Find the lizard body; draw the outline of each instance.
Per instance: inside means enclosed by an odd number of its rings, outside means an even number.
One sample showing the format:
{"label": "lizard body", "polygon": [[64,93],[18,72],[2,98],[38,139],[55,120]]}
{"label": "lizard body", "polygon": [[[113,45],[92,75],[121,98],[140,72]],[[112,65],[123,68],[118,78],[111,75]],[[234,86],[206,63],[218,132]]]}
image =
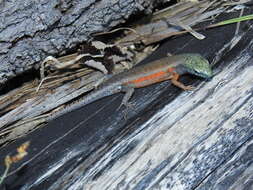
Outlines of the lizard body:
{"label": "lizard body", "polygon": [[75,104],[71,104],[66,107],[62,110],[58,111],[56,114],[49,116],[48,120],[51,120],[60,116],[66,113],[79,108],[90,103],[107,96],[121,92],[125,92],[126,93],[122,101],[122,105],[128,106],[128,101],[133,94],[135,88],[139,88],[147,86],[156,83],[167,80],[171,80],[172,84],[176,86],[185,90],[189,90],[193,88],[190,86],[186,86],[178,81],[180,75],[188,74],[192,74],[204,78],[208,79],[212,77],[212,71],[208,62],[208,61],[201,56],[197,54],[181,54],[167,57],[151,62],[147,64],[138,66],[133,68],[129,70],[115,75],[105,81],[95,90],[86,96],[85,96]]}

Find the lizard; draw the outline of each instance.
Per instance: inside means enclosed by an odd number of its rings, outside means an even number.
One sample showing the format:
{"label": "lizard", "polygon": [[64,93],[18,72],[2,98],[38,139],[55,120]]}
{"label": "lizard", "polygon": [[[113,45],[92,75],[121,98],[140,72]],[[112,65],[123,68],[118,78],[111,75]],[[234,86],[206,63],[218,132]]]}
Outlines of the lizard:
{"label": "lizard", "polygon": [[178,80],[180,76],[186,74],[190,74],[198,76],[205,79],[211,79],[213,75],[211,67],[207,59],[198,54],[183,54],[168,56],[148,63],[144,65],[140,65],[132,68],[132,69],[116,74],[104,80],[95,90],[91,92],[87,95],[83,97],[76,103],[68,105],[63,109],[49,116],[47,120],[49,121],[54,119],[64,114],[84,106],[95,101],[114,94],[121,92],[125,92],[120,108],[123,104],[124,106],[129,107],[129,101],[133,94],[135,89],[144,87],[149,85],[167,80],[171,80],[172,84],[184,90],[191,90],[194,88],[191,86],[187,86],[182,83]]}

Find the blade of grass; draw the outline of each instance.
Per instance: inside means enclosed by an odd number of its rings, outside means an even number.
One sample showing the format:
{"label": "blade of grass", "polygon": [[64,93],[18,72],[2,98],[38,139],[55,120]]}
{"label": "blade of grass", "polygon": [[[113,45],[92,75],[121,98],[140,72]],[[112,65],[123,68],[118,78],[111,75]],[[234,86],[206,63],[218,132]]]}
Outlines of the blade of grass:
{"label": "blade of grass", "polygon": [[249,15],[248,15],[236,18],[230,19],[223,21],[222,21],[218,23],[207,26],[207,28],[211,28],[215,27],[222,26],[226,25],[240,22],[244,21],[251,20],[253,19],[253,14]]}

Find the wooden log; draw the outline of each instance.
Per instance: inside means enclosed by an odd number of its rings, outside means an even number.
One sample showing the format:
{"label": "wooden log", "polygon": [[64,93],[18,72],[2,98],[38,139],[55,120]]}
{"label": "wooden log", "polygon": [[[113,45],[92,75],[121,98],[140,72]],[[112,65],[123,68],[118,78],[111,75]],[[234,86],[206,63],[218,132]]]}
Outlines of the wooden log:
{"label": "wooden log", "polygon": [[[91,82],[97,81],[103,75],[92,76],[92,74],[85,76],[81,71],[77,73],[73,72],[73,68],[79,68],[84,64],[84,60],[80,61],[82,56],[76,53],[71,55],[61,57],[59,60],[49,56],[44,60],[47,64],[41,67],[41,75],[43,76],[46,70],[58,70],[59,72],[49,74],[48,78],[39,84],[35,81],[23,85],[19,90],[15,90],[0,97],[0,115],[3,114],[0,119],[0,134],[9,134],[0,140],[0,144],[4,144],[5,142],[15,139],[15,134],[19,136],[16,129],[19,128],[18,130],[25,134],[28,134],[24,131],[32,131],[31,127],[36,128],[35,123],[39,124],[47,121],[41,115],[47,113],[53,109],[75,99],[86,92],[93,89]],[[153,36],[164,35],[168,37],[169,34],[175,34],[180,28],[174,26],[168,27],[168,23],[177,21],[185,26],[196,24],[206,18],[208,18],[212,15],[216,15],[225,9],[220,7],[220,3],[211,3],[207,0],[197,3],[189,2],[185,3],[185,2],[178,3],[169,9],[157,12],[148,20],[152,23],[144,23],[131,29],[131,31],[135,31],[142,36],[142,42],[156,38],[157,41],[159,39]],[[128,36],[132,38],[132,32],[124,38],[117,38],[116,42],[110,42],[115,45],[107,45],[101,42],[95,41],[86,44],[82,44],[82,49],[86,54],[85,58],[94,58],[99,57],[97,63],[103,60],[102,69],[106,66],[109,70],[109,65],[114,65],[114,72],[117,72],[118,66],[117,62],[123,65],[121,61],[116,61],[120,59],[124,61],[126,66],[126,60],[132,60],[130,64],[134,64],[140,60],[147,54],[149,54],[147,50],[153,51],[151,46],[145,48],[142,53],[137,50],[135,57],[129,47],[129,46],[133,47],[137,44],[141,42],[136,39],[129,40]],[[112,55],[116,58],[106,57],[113,52],[117,53],[122,56]],[[90,56],[93,50],[99,55]],[[122,41],[128,41],[128,47],[121,47],[127,45]],[[65,72],[61,72],[63,68],[65,67]],[[7,126],[10,124],[15,124],[15,126]],[[51,85],[46,83],[51,80]],[[135,33],[135,37],[141,37]],[[39,122],[35,119],[39,117]],[[25,130],[20,130],[22,126]],[[189,15],[186,17],[181,15]],[[164,40],[163,36],[160,40]],[[70,68],[70,66],[72,67],[72,73]],[[66,71],[69,70],[69,75]],[[74,80],[73,83],[69,81]],[[147,33],[147,28],[149,32]]]}
{"label": "wooden log", "polygon": [[147,12],[152,10],[153,6],[162,1],[146,0],[121,0],[117,1],[105,0],[87,0],[83,1],[79,0],[72,1],[56,0],[39,1],[35,0],[28,0],[6,1],[0,1],[0,62],[0,88],[9,79],[22,73],[32,68],[38,68],[38,63],[50,55],[62,55],[72,48],[90,38],[90,34],[101,31],[107,30],[121,23],[123,23],[132,15],[138,12]]}
{"label": "wooden log", "polygon": [[[132,100],[135,106],[136,113],[132,112],[124,119],[124,110],[116,111],[123,97],[119,94],[109,97],[68,114],[5,147],[0,149],[0,156],[1,160],[24,141],[31,140],[28,156],[12,168],[5,182],[6,189],[59,189],[63,190],[72,189],[201,189],[252,189],[252,165],[253,105],[252,74],[253,70],[252,59],[253,43],[252,39],[253,31],[253,23],[250,21],[245,23],[241,23],[238,31],[235,25],[215,29],[203,32],[207,37],[204,41],[199,41],[188,35],[182,36],[169,41],[145,61],[148,62],[156,58],[157,54],[164,56],[169,51],[174,54],[183,52],[200,53],[216,64],[214,70],[215,76],[210,82],[202,81],[195,78],[187,77],[181,79],[184,83],[193,84],[198,88],[191,92],[183,92],[171,86],[166,82],[138,90]],[[245,14],[249,14],[252,10],[245,10]],[[0,167],[1,173],[4,168]]]}
{"label": "wooden log", "polygon": [[[253,69],[251,53],[253,42],[249,46],[229,63],[213,78],[211,82],[203,83],[193,92],[185,92],[154,115],[144,123],[135,125],[136,129],[132,132],[128,131],[119,136],[115,140],[111,145],[106,145],[109,150],[104,147],[96,151],[96,155],[90,155],[92,160],[88,159],[80,164],[68,174],[60,178],[54,184],[54,188],[60,185],[63,181],[70,180],[70,175],[74,183],[62,188],[91,189],[115,189],[119,188],[136,189],[206,189],[232,189],[232,187],[241,187],[250,186],[252,189],[252,181],[253,174],[250,173],[252,166],[252,141],[253,131],[252,124],[253,104],[252,75]],[[105,151],[103,155],[98,154],[101,150]],[[234,166],[237,162],[241,166]],[[81,175],[80,171],[87,171]],[[131,129],[130,124],[127,130]]]}

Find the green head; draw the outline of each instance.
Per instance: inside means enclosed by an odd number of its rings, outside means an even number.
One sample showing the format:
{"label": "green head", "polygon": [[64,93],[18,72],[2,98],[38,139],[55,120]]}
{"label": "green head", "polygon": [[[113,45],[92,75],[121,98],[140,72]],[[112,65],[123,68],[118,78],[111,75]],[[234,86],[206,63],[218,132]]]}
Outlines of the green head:
{"label": "green head", "polygon": [[205,58],[198,54],[182,54],[184,61],[183,65],[185,70],[189,73],[206,79],[210,79],[213,75],[212,70],[209,63]]}

